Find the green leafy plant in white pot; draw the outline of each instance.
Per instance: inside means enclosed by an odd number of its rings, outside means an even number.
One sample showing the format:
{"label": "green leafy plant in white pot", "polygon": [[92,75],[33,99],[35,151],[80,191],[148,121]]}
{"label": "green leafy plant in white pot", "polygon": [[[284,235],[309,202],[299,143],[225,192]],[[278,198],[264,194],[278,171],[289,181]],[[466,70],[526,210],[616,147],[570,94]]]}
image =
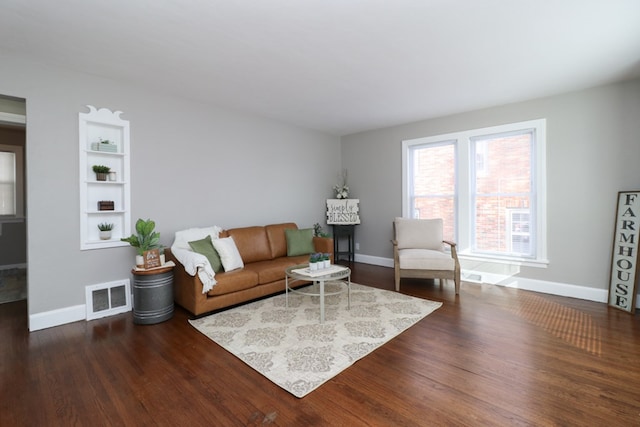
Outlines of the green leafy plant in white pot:
{"label": "green leafy plant in white pot", "polygon": [[[138,219],[135,226],[136,234],[133,234],[129,237],[125,238],[121,238],[121,241],[128,242],[132,247],[136,248],[137,253],[136,258],[136,266],[141,268],[144,264],[143,255],[146,251],[154,249],[163,249],[159,242],[160,238],[160,233],[155,231],[155,222],[149,219],[146,220]],[[161,263],[165,263],[162,259],[165,255],[161,255]]]}

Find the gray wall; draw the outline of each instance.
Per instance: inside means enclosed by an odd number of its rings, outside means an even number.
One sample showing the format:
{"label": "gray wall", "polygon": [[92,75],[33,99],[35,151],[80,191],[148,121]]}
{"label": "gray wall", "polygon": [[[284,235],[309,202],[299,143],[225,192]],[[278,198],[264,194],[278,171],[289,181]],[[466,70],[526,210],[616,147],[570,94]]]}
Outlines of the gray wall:
{"label": "gray wall", "polygon": [[134,251],[127,247],[88,251],[79,251],[78,112],[86,111],[85,104],[124,111],[123,118],[131,121],[132,219],[151,217],[156,220],[164,245],[170,245],[175,231],[183,228],[216,224],[225,228],[292,220],[305,227],[324,220],[325,199],[332,196],[331,189],[341,168],[348,168],[351,197],[360,199],[362,225],[358,229],[359,254],[376,259],[390,259],[391,220],[401,214],[401,140],[538,118],[547,118],[549,268],[522,268],[518,275],[535,279],[600,288],[607,288],[616,194],[618,190],[640,190],[640,174],[636,165],[640,156],[640,81],[616,84],[575,93],[430,120],[342,137],[342,145],[338,138],[225,109],[202,105],[147,89],[32,62],[11,54],[0,53],[0,94],[27,99],[27,185],[29,292],[28,310],[31,315],[84,304],[84,286],[129,277]]}
{"label": "gray wall", "polygon": [[541,118],[547,118],[548,256],[550,263],[547,269],[527,267],[518,268],[516,275],[533,279],[596,288],[607,289],[617,192],[624,190],[640,190],[640,79],[568,94],[487,109],[346,136],[342,138],[342,166],[348,169],[351,197],[360,199],[361,221],[356,238],[360,245],[360,256],[391,258],[392,219],[401,215],[401,141],[409,139]]}
{"label": "gray wall", "polygon": [[79,212],[79,192],[78,113],[87,111],[86,104],[124,111],[121,117],[131,121],[132,220],[142,217],[156,220],[163,244],[170,246],[175,231],[194,226],[218,225],[225,228],[295,220],[302,228],[324,219],[324,200],[331,195],[331,188],[340,169],[340,143],[339,138],[220,108],[210,107],[142,88],[31,62],[17,56],[0,53],[0,94],[24,98],[27,102],[27,153],[28,264],[29,268],[28,309],[30,315],[85,304],[85,285],[129,278],[135,252],[129,247],[80,251]]}

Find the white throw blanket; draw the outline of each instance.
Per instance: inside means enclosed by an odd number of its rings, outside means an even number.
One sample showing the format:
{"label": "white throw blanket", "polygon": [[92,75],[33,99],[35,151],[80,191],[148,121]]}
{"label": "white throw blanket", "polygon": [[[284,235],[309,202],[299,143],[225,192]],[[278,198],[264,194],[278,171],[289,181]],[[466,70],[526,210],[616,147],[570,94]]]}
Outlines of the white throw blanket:
{"label": "white throw blanket", "polygon": [[193,228],[176,232],[174,241],[171,247],[171,252],[184,267],[186,272],[192,276],[197,274],[203,284],[202,293],[206,293],[211,290],[216,283],[215,277],[215,273],[206,256],[193,251],[189,245],[189,242],[204,239],[208,234],[213,239],[217,239],[222,228],[216,226],[202,228]]}

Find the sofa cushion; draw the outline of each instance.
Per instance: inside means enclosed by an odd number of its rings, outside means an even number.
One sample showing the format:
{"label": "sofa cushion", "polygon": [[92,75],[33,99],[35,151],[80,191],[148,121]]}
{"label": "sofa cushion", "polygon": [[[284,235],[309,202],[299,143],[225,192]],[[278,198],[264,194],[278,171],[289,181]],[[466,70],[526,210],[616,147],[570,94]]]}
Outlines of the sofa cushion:
{"label": "sofa cushion", "polygon": [[242,268],[238,270],[216,274],[217,283],[212,290],[207,293],[208,296],[213,296],[226,294],[252,288],[258,285],[258,274],[254,271]]}
{"label": "sofa cushion", "polygon": [[285,279],[285,269],[292,265],[287,257],[275,259],[274,260],[264,261],[248,264],[244,268],[255,272],[258,276],[258,283],[261,285]]}
{"label": "sofa cushion", "polygon": [[303,229],[299,230],[287,229],[285,233],[287,244],[287,256],[295,256],[309,254],[314,252],[313,235],[313,229]]}
{"label": "sofa cushion", "polygon": [[298,228],[295,223],[282,223],[278,224],[273,224],[265,226],[265,230],[268,238],[271,252],[271,258],[273,259],[287,256],[287,245],[285,233],[285,229],[292,229],[297,230]]}
{"label": "sofa cushion", "polygon": [[194,252],[199,253],[207,257],[211,266],[215,273],[222,271],[223,267],[220,257],[212,244],[212,240],[210,235],[208,235],[203,239],[188,242],[189,245]]}
{"label": "sofa cushion", "polygon": [[250,227],[247,227],[231,229],[227,230],[228,236],[232,237],[245,264],[260,261],[272,259],[270,247],[265,228],[260,226],[254,226]]}
{"label": "sofa cushion", "polygon": [[226,272],[242,268],[244,267],[243,261],[234,241],[233,237],[229,237],[225,238],[221,238],[213,240],[213,245],[219,255],[225,271]]}

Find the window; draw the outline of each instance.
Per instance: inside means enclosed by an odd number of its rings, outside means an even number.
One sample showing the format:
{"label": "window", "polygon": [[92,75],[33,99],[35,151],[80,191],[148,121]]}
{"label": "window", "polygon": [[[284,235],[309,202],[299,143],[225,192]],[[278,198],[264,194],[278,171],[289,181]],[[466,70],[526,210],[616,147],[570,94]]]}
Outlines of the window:
{"label": "window", "polygon": [[513,260],[535,263],[546,263],[546,251],[545,154],[545,119],[403,141],[403,216],[417,218],[443,218],[445,226],[445,238],[458,242],[460,256]]}
{"label": "window", "polygon": [[9,145],[0,145],[0,218],[19,218],[23,217],[23,160],[22,147]]}
{"label": "window", "polygon": [[444,237],[448,240],[455,240],[454,230],[453,226],[455,222],[455,171],[451,165],[455,165],[455,143],[451,141],[437,143],[425,146],[417,146],[412,153],[412,168],[414,172],[411,176],[412,181],[411,204],[413,218],[444,218]]}

